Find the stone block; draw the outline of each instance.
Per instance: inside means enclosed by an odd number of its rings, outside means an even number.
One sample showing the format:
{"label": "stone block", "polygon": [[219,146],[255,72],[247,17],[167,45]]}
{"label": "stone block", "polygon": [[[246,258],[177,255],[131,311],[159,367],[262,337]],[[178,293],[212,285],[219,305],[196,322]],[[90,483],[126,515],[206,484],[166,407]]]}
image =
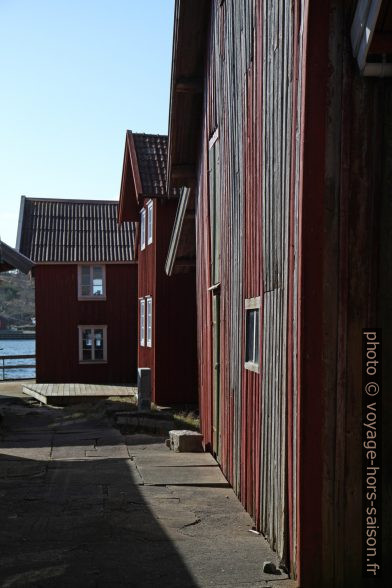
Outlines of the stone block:
{"label": "stone block", "polygon": [[177,452],[202,452],[203,450],[202,444],[203,434],[194,431],[184,430],[173,430],[169,432],[170,438],[170,447],[172,451]]}

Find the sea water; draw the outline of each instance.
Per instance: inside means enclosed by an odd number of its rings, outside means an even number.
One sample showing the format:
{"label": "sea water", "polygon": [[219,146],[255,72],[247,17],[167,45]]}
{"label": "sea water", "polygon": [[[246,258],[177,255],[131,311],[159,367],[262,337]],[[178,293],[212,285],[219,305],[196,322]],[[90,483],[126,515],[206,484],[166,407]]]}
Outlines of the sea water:
{"label": "sea water", "polygon": [[[0,380],[7,379],[31,379],[35,378],[35,368],[22,368],[23,364],[31,365],[35,363],[35,359],[29,358],[30,359],[12,360],[5,360],[4,365],[4,379],[3,376],[3,360],[0,360]],[[0,339],[0,356],[15,355],[35,355],[35,339]],[[7,364],[12,365],[21,365],[21,368],[7,370]]]}

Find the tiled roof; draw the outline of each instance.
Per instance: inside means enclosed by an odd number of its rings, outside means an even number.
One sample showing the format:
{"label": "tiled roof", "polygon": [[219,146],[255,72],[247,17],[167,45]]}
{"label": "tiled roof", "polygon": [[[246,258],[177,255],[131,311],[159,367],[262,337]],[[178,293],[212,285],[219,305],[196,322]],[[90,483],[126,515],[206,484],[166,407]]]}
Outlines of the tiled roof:
{"label": "tiled roof", "polygon": [[67,200],[51,199],[35,199],[22,197],[21,204],[17,243],[17,249],[36,263],[49,262],[63,263],[80,262],[122,262],[134,260],[134,223],[126,222],[119,225],[117,221],[118,209],[118,201]]}
{"label": "tiled roof", "polygon": [[164,135],[144,134],[127,131],[133,138],[138,165],[141,184],[142,195],[148,197],[163,197],[167,196],[166,183],[167,151],[168,138]]}
{"label": "tiled roof", "polygon": [[0,271],[8,271],[13,269],[17,269],[22,272],[26,274],[30,271],[33,265],[34,265],[32,261],[5,243],[0,240]]}

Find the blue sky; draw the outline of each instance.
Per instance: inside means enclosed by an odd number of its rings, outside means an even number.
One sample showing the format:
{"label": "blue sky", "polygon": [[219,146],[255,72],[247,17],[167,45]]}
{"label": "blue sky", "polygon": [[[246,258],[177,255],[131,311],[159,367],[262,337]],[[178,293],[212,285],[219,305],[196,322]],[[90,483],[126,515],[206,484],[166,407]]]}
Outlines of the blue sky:
{"label": "blue sky", "polygon": [[0,237],[9,244],[15,246],[20,196],[59,198],[118,199],[126,128],[141,132],[167,133],[174,2],[170,0],[0,0]]}

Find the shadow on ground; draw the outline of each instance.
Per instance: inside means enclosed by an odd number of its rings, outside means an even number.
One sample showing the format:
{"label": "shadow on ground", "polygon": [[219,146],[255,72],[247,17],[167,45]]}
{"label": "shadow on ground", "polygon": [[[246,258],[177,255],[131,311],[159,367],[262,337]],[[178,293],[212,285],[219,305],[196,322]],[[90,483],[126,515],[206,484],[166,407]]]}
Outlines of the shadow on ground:
{"label": "shadow on ground", "polygon": [[[135,464],[129,457],[101,459],[92,457],[81,459],[26,459],[12,455],[0,453],[0,518],[2,522],[0,533],[0,585],[4,588],[24,586],[45,587],[87,587],[157,586],[190,587],[197,586],[172,542],[170,536],[151,512],[149,504],[154,503],[162,506],[173,501],[172,493],[165,487],[144,486]],[[25,438],[21,442],[25,451],[49,450],[43,439],[32,444]],[[85,449],[86,445],[75,439],[71,446]],[[0,451],[10,446],[16,442],[2,441]],[[193,516],[185,514],[183,523],[193,522]],[[176,519],[175,528],[180,523]]]}
{"label": "shadow on ground", "polygon": [[277,562],[265,539],[248,532],[253,523],[238,501],[210,454],[174,454],[163,445],[163,438],[138,434],[123,436],[106,418],[85,420],[65,417],[66,410],[47,407],[35,407],[22,399],[11,401],[3,397],[0,403],[5,417],[0,435],[0,588],[61,588],[139,588],[165,587],[174,588],[223,588],[290,587],[294,585],[282,575],[278,578],[262,573],[262,563],[267,559]]}

